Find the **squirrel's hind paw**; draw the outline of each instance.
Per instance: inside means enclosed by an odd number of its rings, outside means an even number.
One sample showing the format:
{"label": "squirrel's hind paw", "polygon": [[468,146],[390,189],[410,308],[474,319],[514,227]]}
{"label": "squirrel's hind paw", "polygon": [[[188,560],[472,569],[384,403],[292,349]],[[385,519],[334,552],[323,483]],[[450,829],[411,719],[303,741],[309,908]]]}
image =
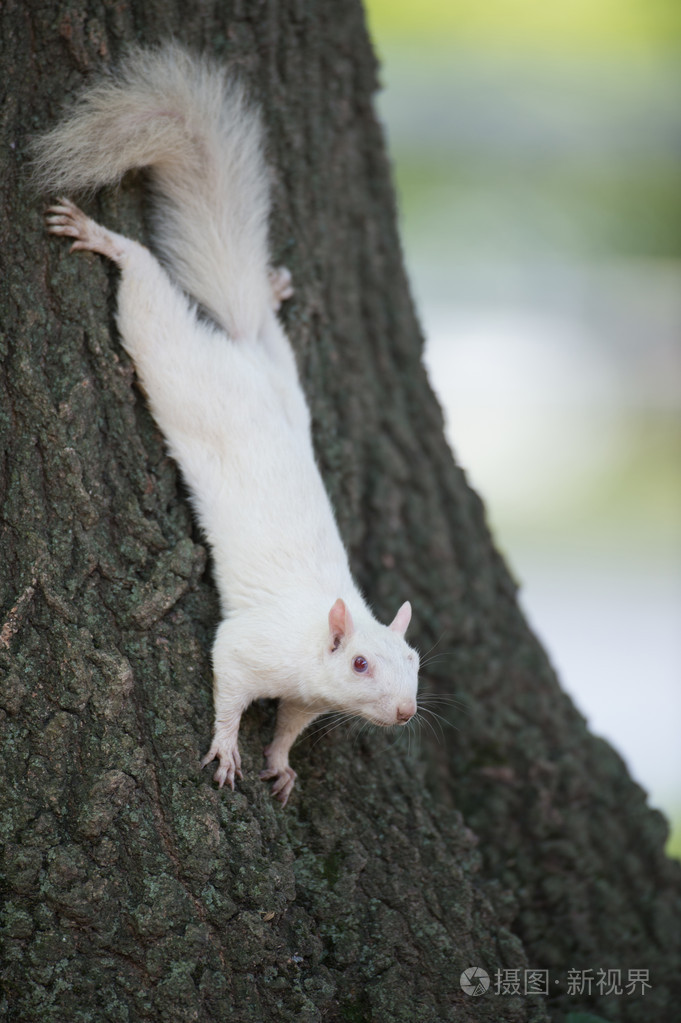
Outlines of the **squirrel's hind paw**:
{"label": "squirrel's hind paw", "polygon": [[74,239],[70,251],[86,250],[99,253],[116,262],[120,261],[122,251],[110,233],[84,214],[76,205],[66,198],[60,197],[57,203],[47,209],[45,219],[48,232],[57,235]]}
{"label": "squirrel's hind paw", "polygon": [[283,266],[274,268],[270,268],[268,274],[272,299],[272,307],[275,312],[278,311],[284,301],[290,298],[294,293],[291,274],[289,270]]}

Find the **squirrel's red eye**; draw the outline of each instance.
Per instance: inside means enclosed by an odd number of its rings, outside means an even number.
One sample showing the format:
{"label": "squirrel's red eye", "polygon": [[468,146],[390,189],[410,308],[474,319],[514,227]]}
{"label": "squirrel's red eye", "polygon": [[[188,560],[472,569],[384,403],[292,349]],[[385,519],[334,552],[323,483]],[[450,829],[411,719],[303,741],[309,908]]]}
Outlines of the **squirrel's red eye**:
{"label": "squirrel's red eye", "polygon": [[360,673],[365,673],[368,668],[368,662],[365,658],[361,656],[357,656],[353,662],[353,668],[355,672]]}

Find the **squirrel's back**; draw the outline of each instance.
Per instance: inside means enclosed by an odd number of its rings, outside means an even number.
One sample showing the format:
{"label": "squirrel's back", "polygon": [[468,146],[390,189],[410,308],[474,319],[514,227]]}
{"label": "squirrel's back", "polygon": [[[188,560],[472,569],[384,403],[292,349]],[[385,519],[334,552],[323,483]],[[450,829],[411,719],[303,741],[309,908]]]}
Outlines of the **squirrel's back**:
{"label": "squirrel's back", "polygon": [[76,107],[61,124],[38,140],[35,149],[36,178],[42,186],[54,190],[84,192],[117,182],[130,168],[149,167],[152,190],[155,246],[176,281],[234,337],[251,337],[259,332],[270,301],[268,242],[269,194],[268,173],[263,154],[263,132],[259,110],[248,102],[241,81],[205,57],[195,58],[173,43],[157,49],[134,49],[116,71],[87,88]]}

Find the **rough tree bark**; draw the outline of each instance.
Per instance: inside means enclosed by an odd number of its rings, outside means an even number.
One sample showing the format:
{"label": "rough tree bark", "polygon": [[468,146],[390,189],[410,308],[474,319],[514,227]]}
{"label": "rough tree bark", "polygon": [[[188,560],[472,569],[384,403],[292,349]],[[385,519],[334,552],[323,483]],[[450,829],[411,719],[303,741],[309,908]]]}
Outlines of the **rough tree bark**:
{"label": "rough tree bark", "polygon": [[[452,461],[420,359],[421,342],[403,271],[387,162],[372,104],[377,70],[356,0],[208,0],[187,10],[181,0],[76,0],[62,5],[11,0],[3,5],[2,292],[0,627],[4,968],[0,1016],[9,1021],[311,1021],[562,1020],[580,1009],[616,1021],[676,1020],[681,934],[679,867],[663,857],[665,827],[612,749],[591,735],[565,695],[515,604],[513,581],[489,538],[481,505]],[[293,752],[302,783],[284,812],[256,778],[275,713],[269,704],[250,709],[241,738],[246,778],[237,793],[218,792],[197,765],[211,728],[209,646],[217,615],[216,595],[183,490],[115,337],[112,314],[116,275],[97,257],[74,257],[42,231],[41,202],[28,186],[26,146],[31,135],[49,125],[91,71],[110,61],[132,40],[152,42],[171,35],[243,67],[264,107],[269,131],[276,211],[272,231],[275,256],[292,269],[297,293],[285,314],[313,412],[318,456],[361,584],[384,619],[408,596],[415,604],[414,641],[443,655],[423,671],[423,688],[459,700],[437,742],[425,730],[419,752],[378,732],[344,729],[302,740]],[[468,994],[459,987],[460,972],[467,967],[550,970],[550,995]],[[631,995],[568,994],[565,975],[573,969],[649,969],[651,989]],[[91,208],[107,225],[143,238],[142,181],[98,198]]]}

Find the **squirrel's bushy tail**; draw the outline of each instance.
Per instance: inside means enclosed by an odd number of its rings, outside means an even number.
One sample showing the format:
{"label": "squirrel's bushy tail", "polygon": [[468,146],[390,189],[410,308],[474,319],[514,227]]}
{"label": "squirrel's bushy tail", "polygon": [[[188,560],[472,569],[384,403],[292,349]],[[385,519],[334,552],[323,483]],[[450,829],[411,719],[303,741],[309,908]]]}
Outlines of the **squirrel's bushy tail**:
{"label": "squirrel's bushy tail", "polygon": [[269,199],[268,173],[263,154],[263,131],[259,112],[247,99],[242,85],[217,65],[203,58],[194,58],[178,45],[168,44],[156,49],[133,49],[116,73],[86,90],[70,116],[34,144],[35,176],[40,186],[64,193],[89,191],[116,182],[131,168],[149,167],[154,199],[154,240],[175,279],[236,338],[256,334],[270,299],[268,279],[268,233]]}

